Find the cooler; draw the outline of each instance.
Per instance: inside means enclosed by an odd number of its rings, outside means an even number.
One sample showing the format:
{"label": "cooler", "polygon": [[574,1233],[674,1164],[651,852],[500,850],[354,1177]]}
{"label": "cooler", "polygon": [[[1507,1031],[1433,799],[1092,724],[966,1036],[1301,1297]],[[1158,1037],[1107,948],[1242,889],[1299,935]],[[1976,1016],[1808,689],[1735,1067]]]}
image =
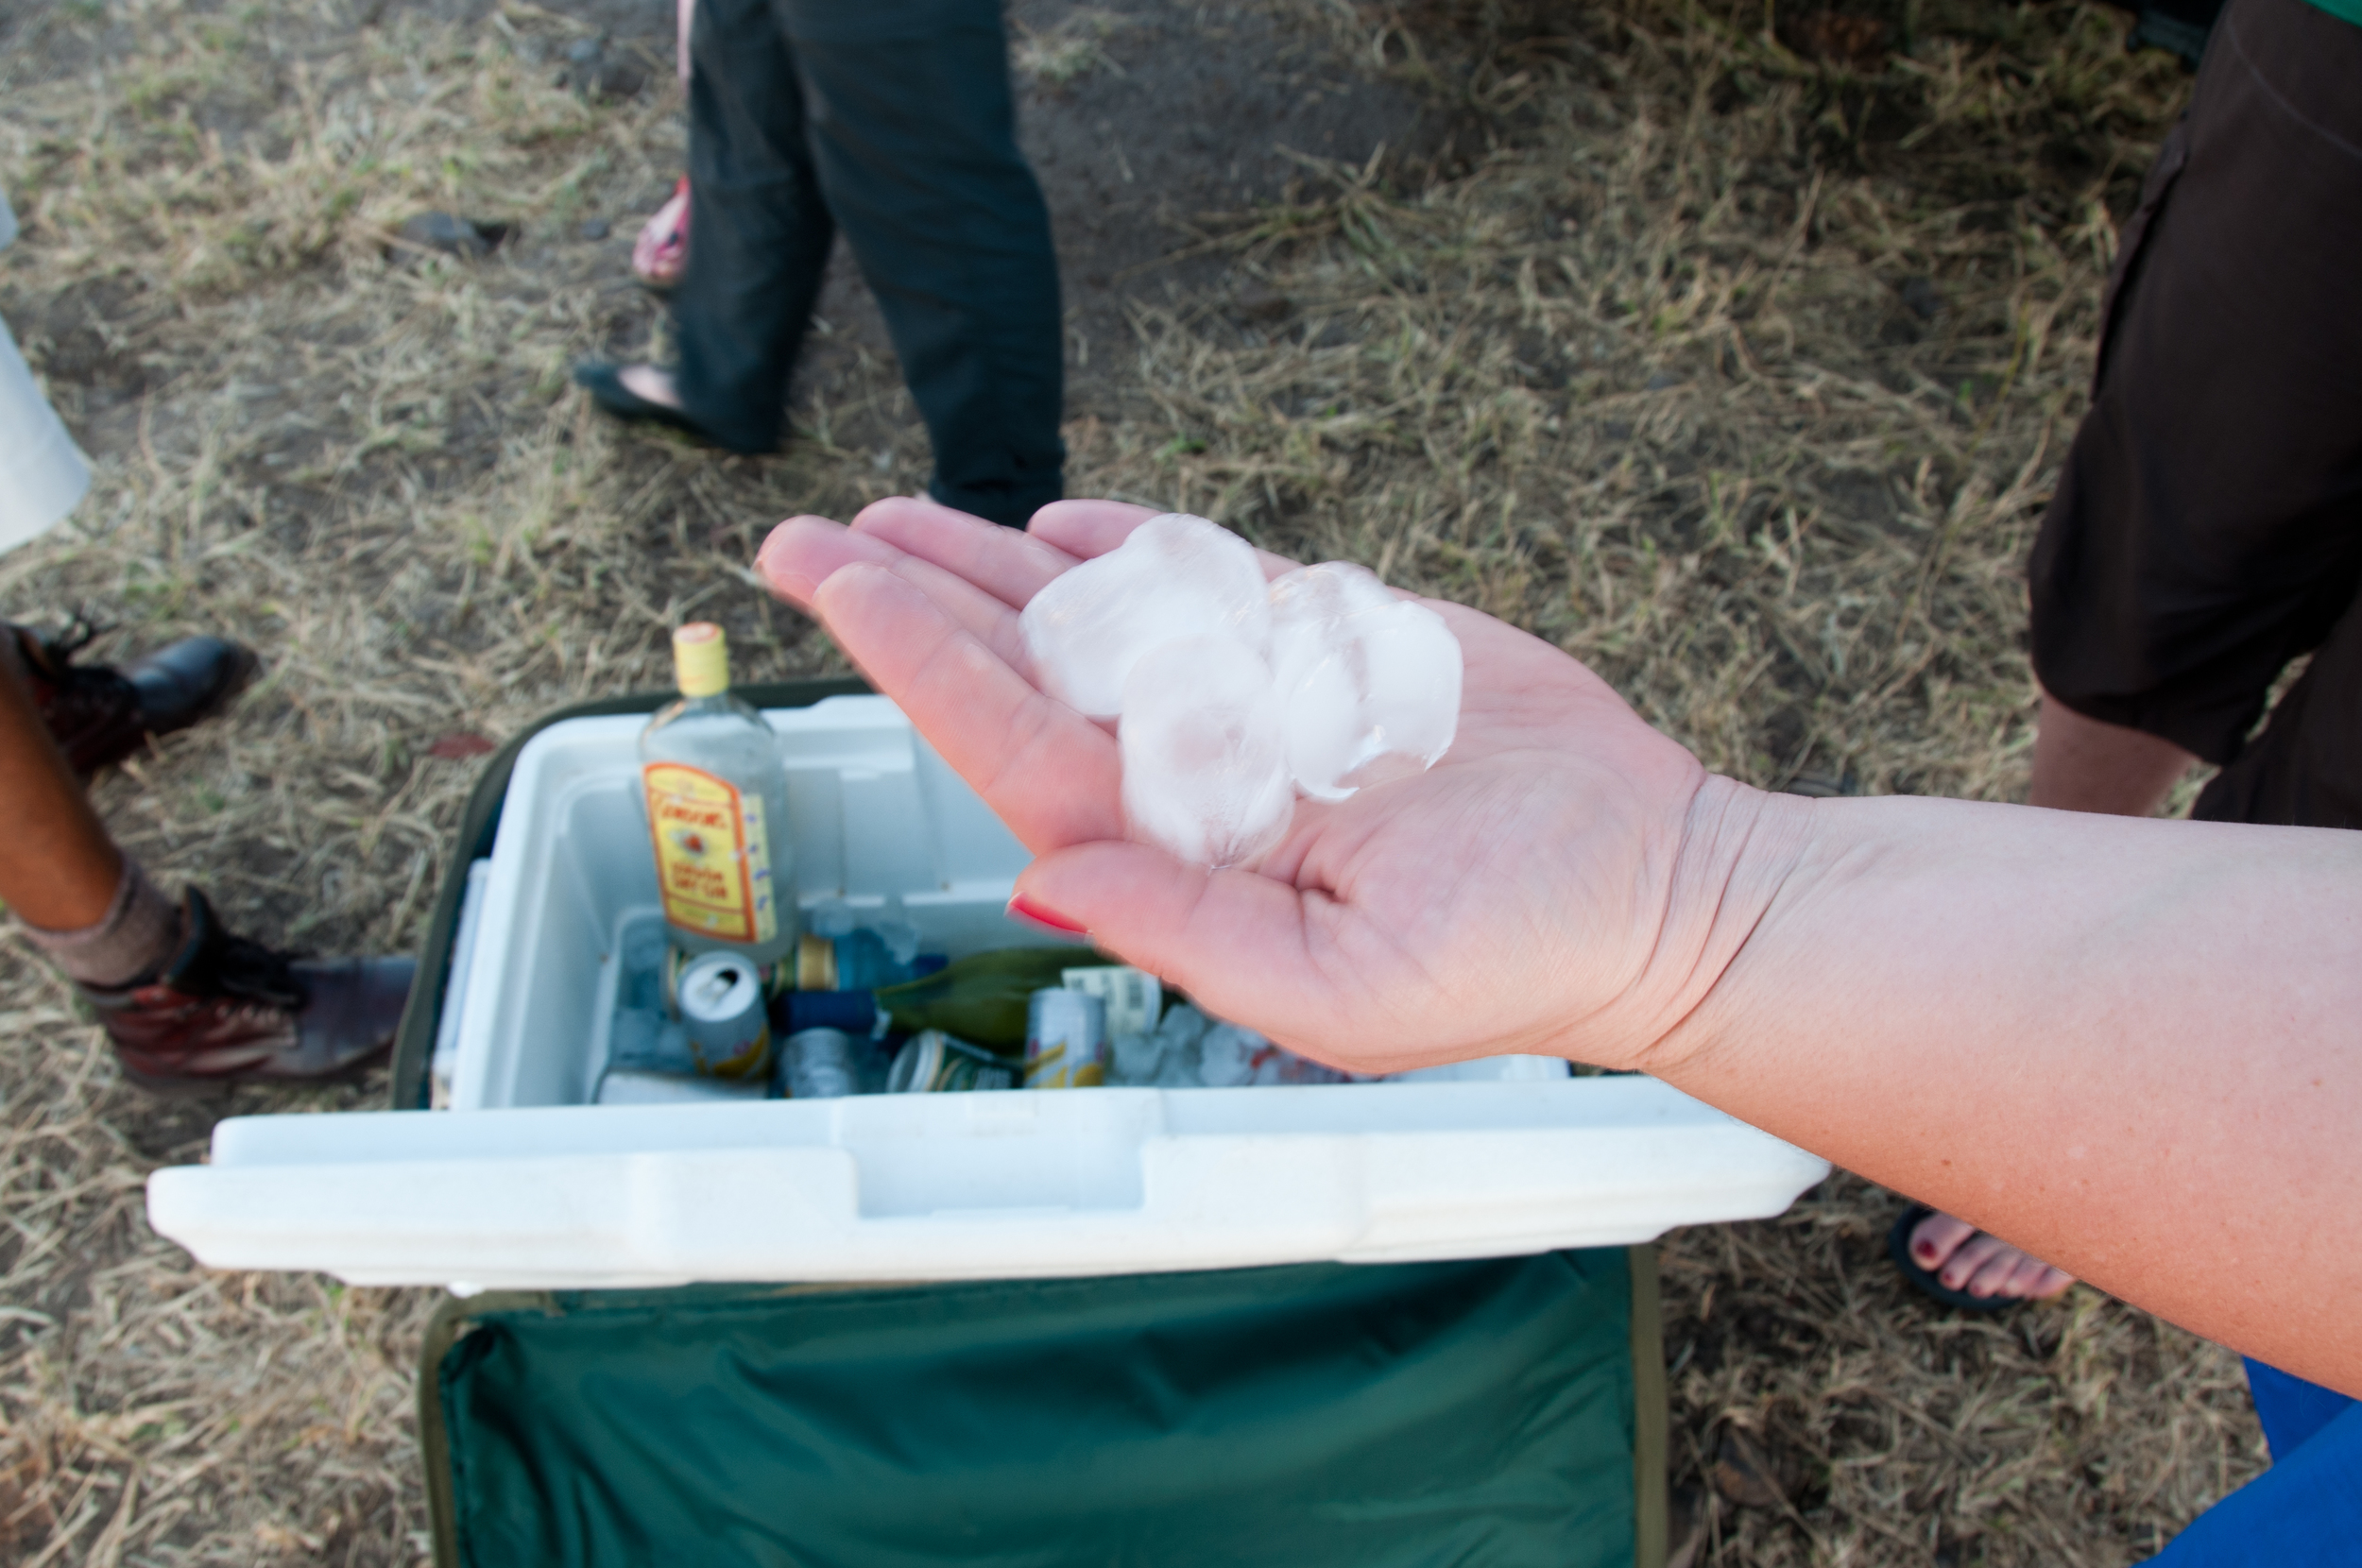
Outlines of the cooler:
{"label": "cooler", "polygon": [[[710,1563],[1649,1563],[1663,1556],[1663,1391],[1649,1241],[1671,1226],[1776,1215],[1826,1166],[1644,1077],[1569,1077],[1563,1062],[1504,1057],[1379,1083],[1219,1089],[1097,1088],[628,1107],[588,1104],[605,1051],[623,932],[657,908],[633,741],[658,693],[556,713],[493,758],[465,816],[396,1050],[392,1111],[225,1119],[205,1166],[156,1171],[148,1187],[152,1224],[215,1268],[323,1270],[355,1284],[444,1285],[454,1291],[429,1341],[419,1387],[439,1563],[627,1563],[684,1553]],[[795,867],[803,902],[891,912],[948,955],[1042,941],[1001,912],[1026,853],[888,703],[846,681],[739,690],[765,711],[789,766]],[[450,1110],[424,1109],[439,1046]]]}

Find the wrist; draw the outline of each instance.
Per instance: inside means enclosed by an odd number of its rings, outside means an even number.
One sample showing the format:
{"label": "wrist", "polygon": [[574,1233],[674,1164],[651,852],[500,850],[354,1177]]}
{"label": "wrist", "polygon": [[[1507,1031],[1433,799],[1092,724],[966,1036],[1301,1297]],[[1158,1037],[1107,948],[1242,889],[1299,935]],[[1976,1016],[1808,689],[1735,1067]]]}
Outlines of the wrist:
{"label": "wrist", "polygon": [[1816,801],[1758,790],[1711,774],[1690,800],[1670,875],[1664,917],[1638,992],[1629,1065],[1654,1076],[1671,1078],[1718,1046],[1729,1022],[1745,1015],[1745,956],[1772,940],[1787,890],[1811,857]]}

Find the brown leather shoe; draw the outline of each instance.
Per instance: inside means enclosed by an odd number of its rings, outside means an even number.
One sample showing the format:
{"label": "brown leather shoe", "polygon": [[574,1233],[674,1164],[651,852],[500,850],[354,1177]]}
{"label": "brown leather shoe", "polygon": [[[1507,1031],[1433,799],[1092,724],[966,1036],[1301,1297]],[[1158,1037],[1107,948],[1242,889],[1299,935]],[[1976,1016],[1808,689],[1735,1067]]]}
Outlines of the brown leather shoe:
{"label": "brown leather shoe", "polygon": [[186,940],[155,980],[119,988],[82,987],[114,1044],[127,1079],[141,1087],[165,1095],[201,1093],[245,1082],[321,1081],[351,1074],[386,1053],[398,1026],[415,965],[409,958],[357,958],[299,962],[222,929],[204,895],[192,887],[182,906]]}
{"label": "brown leather shoe", "polygon": [[85,777],[134,752],[147,738],[184,729],[220,711],[255,676],[260,661],[249,649],[219,638],[201,636],[182,639],[121,667],[76,664],[73,659],[96,633],[78,619],[73,630],[50,639],[22,626],[0,622],[0,627],[15,638],[32,693],[44,723],[77,774]]}

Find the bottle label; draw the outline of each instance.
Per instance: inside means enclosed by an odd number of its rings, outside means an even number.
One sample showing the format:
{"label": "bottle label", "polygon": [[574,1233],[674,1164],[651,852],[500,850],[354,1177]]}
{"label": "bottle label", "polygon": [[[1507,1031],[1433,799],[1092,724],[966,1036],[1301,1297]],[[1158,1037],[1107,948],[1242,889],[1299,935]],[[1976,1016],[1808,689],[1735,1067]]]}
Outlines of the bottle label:
{"label": "bottle label", "polygon": [[676,763],[657,763],[643,768],[643,780],[665,916],[672,925],[720,941],[762,944],[777,935],[772,868],[762,801],[701,770]]}

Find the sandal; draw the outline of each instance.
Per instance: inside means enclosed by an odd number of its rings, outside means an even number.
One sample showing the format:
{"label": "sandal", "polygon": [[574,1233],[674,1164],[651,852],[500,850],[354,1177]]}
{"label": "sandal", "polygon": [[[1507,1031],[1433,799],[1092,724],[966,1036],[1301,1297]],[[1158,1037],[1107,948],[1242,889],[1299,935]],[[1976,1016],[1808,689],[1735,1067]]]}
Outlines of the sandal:
{"label": "sandal", "polygon": [[673,195],[646,222],[635,242],[631,265],[635,277],[647,288],[661,293],[676,287],[686,268],[689,229],[690,185],[685,176],[678,180]]}
{"label": "sandal", "polygon": [[1908,1282],[1934,1301],[1957,1309],[1989,1314],[2001,1312],[2025,1304],[2029,1298],[2007,1296],[1980,1296],[1944,1285],[1939,1275],[1920,1265],[1911,1254],[1911,1236],[1921,1222],[1938,1212],[1928,1205],[1915,1203],[1908,1206],[1889,1234],[1889,1250],[1891,1257]]}
{"label": "sandal", "polygon": [[650,423],[679,430],[700,444],[745,455],[763,455],[778,451],[778,440],[758,444],[729,439],[714,432],[680,409],[645,399],[631,390],[621,379],[622,366],[606,362],[585,361],[575,365],[572,373],[574,383],[585,389],[601,411],[626,423]]}

